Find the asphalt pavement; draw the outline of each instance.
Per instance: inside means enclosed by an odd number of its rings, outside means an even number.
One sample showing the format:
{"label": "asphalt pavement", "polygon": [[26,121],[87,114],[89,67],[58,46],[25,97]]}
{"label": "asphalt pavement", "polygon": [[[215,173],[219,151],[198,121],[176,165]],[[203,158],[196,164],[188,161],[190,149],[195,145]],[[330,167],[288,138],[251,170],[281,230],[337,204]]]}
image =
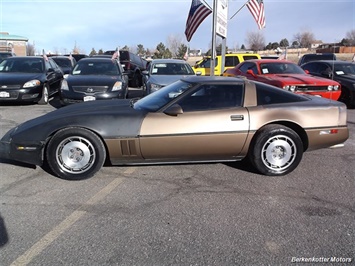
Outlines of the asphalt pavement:
{"label": "asphalt pavement", "polygon": [[[302,162],[295,171],[284,177],[269,177],[260,175],[241,163],[223,163],[168,165],[129,167],[105,167],[93,178],[82,181],[68,181],[59,179],[49,174],[40,167],[0,160],[0,265],[217,265],[335,265],[354,265],[355,221],[355,168],[355,110],[348,110],[348,122],[350,137],[343,148],[319,150],[305,153]],[[8,130],[20,123],[58,108],[58,103],[55,98],[48,106],[32,105],[0,105],[0,138]]]}

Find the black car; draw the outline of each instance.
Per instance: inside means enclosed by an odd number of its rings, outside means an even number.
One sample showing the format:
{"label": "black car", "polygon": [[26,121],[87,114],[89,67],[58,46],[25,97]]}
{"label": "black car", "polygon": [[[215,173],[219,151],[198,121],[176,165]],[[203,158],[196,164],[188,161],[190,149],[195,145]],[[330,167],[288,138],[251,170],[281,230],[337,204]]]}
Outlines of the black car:
{"label": "black car", "polygon": [[58,66],[62,69],[64,75],[65,74],[70,74],[70,73],[75,65],[76,63],[76,61],[74,57],[70,56],[52,56],[51,58],[56,62]]}
{"label": "black car", "polygon": [[301,66],[303,69],[308,71],[311,75],[333,79],[341,84],[341,95],[339,101],[344,102],[347,106],[351,108],[355,108],[355,63],[347,61],[322,60],[320,61],[313,61],[305,64]]}
{"label": "black car", "polygon": [[40,104],[47,104],[49,100],[49,97],[57,93],[61,85],[63,78],[63,72],[55,62],[53,59],[43,56],[23,56],[25,57],[16,56],[14,57],[9,57],[3,60],[0,64],[0,102],[36,102]]}
{"label": "black car", "polygon": [[126,98],[128,93],[128,78],[118,60],[109,58],[88,57],[79,60],[70,74],[63,81],[60,91],[60,101],[62,105],[64,105],[86,101],[105,99],[109,99]]}
{"label": "black car", "polygon": [[312,53],[308,54],[305,54],[299,59],[298,64],[300,66],[308,62],[320,60],[336,60],[336,55],[333,53]]}
{"label": "black car", "polygon": [[12,52],[0,52],[0,62],[4,60],[4,59],[9,57],[16,56],[16,54]]}
{"label": "black car", "polygon": [[[129,86],[132,87],[141,87],[143,84],[143,78],[142,71],[146,70],[147,65],[147,61],[139,56],[133,53],[126,50],[120,50],[119,53],[119,59],[121,64],[128,76],[129,80]],[[104,55],[112,55],[116,52],[112,50],[104,52]]]}

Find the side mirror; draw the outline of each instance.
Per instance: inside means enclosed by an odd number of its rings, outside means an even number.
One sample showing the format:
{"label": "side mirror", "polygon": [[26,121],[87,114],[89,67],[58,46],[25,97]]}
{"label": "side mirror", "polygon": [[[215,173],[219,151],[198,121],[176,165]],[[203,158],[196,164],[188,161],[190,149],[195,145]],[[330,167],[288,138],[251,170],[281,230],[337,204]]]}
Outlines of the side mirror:
{"label": "side mirror", "polygon": [[253,76],[253,77],[257,77],[256,76],[252,70],[250,68],[249,71],[248,69],[246,73]]}
{"label": "side mirror", "polygon": [[183,114],[183,111],[181,106],[177,104],[174,104],[164,111],[165,114],[172,116],[178,116],[179,114]]}

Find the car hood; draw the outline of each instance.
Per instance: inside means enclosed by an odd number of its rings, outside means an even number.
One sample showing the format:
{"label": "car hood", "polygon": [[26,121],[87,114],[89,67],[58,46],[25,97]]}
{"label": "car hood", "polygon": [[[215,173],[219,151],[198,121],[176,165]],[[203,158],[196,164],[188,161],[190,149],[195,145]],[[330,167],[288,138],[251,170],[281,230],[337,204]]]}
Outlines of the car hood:
{"label": "car hood", "polygon": [[345,75],[338,75],[334,78],[341,80],[346,80],[350,81],[355,82],[355,75],[347,74]]}
{"label": "car hood", "polygon": [[16,136],[33,141],[42,141],[62,128],[69,127],[80,127],[87,128],[98,133],[100,135],[104,137],[131,136],[135,136],[139,134],[140,125],[147,112],[146,111],[136,110],[130,106],[130,99],[116,99],[112,100],[104,100],[79,103],[63,107],[46,114],[23,123],[16,128]]}
{"label": "car hood", "polygon": [[151,75],[149,78],[149,82],[152,83],[163,86],[165,86],[169,84],[179,80],[183,78],[185,78],[192,75]]}
{"label": "car hood", "polygon": [[0,85],[12,85],[23,84],[30,80],[37,79],[43,82],[44,78],[45,80],[45,75],[41,73],[0,73]]}
{"label": "car hood", "polygon": [[104,75],[69,75],[66,79],[70,87],[71,86],[86,86],[84,85],[97,86],[108,85],[112,86],[116,81],[122,81],[122,80],[118,75],[114,76]]}
{"label": "car hood", "polygon": [[337,84],[337,82],[327,79],[318,77],[310,76],[312,75],[294,74],[266,74],[268,75],[263,75],[265,79],[272,80],[276,80],[281,81],[288,84],[305,84],[322,85]]}

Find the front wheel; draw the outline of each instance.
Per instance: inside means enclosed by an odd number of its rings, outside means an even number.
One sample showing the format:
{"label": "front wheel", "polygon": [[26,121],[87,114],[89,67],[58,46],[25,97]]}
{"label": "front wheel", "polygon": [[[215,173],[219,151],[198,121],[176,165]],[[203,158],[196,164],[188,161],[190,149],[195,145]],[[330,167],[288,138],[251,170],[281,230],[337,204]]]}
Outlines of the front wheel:
{"label": "front wheel", "polygon": [[293,171],[297,167],[301,160],[303,155],[303,148],[302,141],[297,133],[290,128],[280,125],[267,125],[260,130],[256,135],[252,143],[249,153],[249,159],[256,169],[262,174],[272,176],[278,176],[285,175]]}
{"label": "front wheel", "polygon": [[48,104],[49,100],[49,94],[47,85],[44,85],[42,90],[42,94],[41,98],[38,103],[38,104],[43,105],[44,105]]}
{"label": "front wheel", "polygon": [[61,178],[69,180],[79,180],[86,179],[93,176],[103,166],[106,156],[104,144],[98,136],[89,130],[81,128],[71,127],[59,131],[52,137],[47,146],[46,153],[46,160],[50,169],[52,170],[55,175]]}

